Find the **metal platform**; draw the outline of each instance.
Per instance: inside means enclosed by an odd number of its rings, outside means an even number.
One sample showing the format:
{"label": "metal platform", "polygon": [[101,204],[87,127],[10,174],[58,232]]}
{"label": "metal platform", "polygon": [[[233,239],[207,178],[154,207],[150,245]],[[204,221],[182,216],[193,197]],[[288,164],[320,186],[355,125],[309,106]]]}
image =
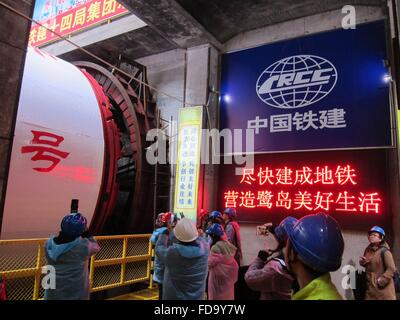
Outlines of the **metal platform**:
{"label": "metal platform", "polygon": [[115,297],[108,299],[109,300],[158,300],[158,296],[159,296],[158,292],[158,288],[155,286],[154,288],[150,289],[145,289],[134,292],[127,294]]}

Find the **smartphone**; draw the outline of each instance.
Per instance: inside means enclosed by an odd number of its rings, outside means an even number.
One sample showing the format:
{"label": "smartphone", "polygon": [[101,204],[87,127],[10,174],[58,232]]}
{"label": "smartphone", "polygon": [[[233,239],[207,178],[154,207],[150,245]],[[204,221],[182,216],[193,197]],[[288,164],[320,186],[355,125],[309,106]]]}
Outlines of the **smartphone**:
{"label": "smartphone", "polygon": [[71,201],[71,205],[70,212],[73,213],[78,213],[78,209],[79,201],[78,199],[72,199]]}
{"label": "smartphone", "polygon": [[272,227],[272,223],[267,223],[261,226],[257,226],[256,231],[256,235],[266,236],[269,235],[270,231],[268,230]]}

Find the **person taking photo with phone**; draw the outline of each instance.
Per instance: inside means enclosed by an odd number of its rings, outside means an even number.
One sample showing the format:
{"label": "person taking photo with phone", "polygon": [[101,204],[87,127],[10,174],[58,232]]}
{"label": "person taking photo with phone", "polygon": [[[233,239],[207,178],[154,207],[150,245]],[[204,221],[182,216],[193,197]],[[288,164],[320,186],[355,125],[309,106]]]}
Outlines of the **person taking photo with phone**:
{"label": "person taking photo with phone", "polygon": [[64,217],[61,222],[61,229],[58,236],[52,236],[45,242],[45,252],[47,264],[53,266],[55,270],[55,288],[46,289],[44,295],[44,300],[89,300],[90,296],[89,287],[88,264],[91,256],[99,252],[100,247],[95,239],[91,237],[87,228],[87,220],[80,212],[72,212]]}

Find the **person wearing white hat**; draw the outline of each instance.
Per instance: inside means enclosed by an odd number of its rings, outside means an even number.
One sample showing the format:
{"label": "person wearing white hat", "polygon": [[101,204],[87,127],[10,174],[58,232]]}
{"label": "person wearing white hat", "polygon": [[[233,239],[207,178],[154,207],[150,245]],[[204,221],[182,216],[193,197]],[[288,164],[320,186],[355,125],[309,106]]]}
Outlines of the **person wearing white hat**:
{"label": "person wearing white hat", "polygon": [[190,218],[183,218],[178,222],[173,231],[174,237],[171,244],[168,243],[168,234],[163,234],[159,236],[156,247],[156,254],[165,265],[162,300],[200,300],[204,299],[205,286],[208,269],[209,244],[205,238],[199,236],[195,223]]}

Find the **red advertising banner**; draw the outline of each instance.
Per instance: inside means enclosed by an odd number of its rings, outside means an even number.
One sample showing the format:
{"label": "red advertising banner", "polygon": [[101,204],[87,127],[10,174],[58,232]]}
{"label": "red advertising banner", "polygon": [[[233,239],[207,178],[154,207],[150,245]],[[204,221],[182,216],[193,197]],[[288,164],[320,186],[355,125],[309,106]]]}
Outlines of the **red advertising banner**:
{"label": "red advertising banner", "polygon": [[39,22],[45,27],[37,25],[33,23],[30,33],[29,44],[33,46],[39,46],[59,39],[55,34],[45,28],[46,27],[55,32],[63,36],[69,35],[75,32],[95,25],[103,21],[123,15],[127,14],[130,12],[115,0],[91,0],[80,6],[75,7],[61,14],[47,20]]}
{"label": "red advertising banner", "polygon": [[285,217],[290,215],[298,218],[308,214],[323,212],[330,214],[345,228],[354,229],[364,229],[376,224],[381,225],[390,224],[390,200],[388,196],[388,175],[386,163],[385,151],[379,150],[370,150],[366,151],[345,151],[255,155],[255,163],[253,168],[244,169],[242,175],[235,175],[235,165],[222,165],[220,169],[219,200],[219,208],[232,207],[237,208],[239,221],[263,224],[269,222],[277,223]]}

